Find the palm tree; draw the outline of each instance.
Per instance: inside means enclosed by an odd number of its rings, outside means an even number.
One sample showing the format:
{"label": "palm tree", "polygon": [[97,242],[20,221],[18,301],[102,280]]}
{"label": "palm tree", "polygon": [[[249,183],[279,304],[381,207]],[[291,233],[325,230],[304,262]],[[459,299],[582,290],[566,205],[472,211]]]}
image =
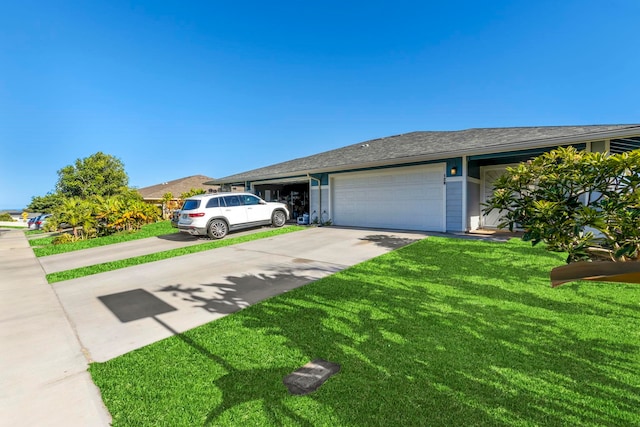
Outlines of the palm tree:
{"label": "palm tree", "polygon": [[90,224],[92,219],[92,210],[90,204],[83,200],[77,197],[71,197],[63,199],[61,204],[57,207],[55,212],[60,222],[69,224],[73,231],[74,238],[78,239],[78,229]]}
{"label": "palm tree", "polygon": [[98,234],[110,234],[119,231],[120,227],[120,221],[122,209],[122,205],[121,198],[116,196],[106,197],[106,198],[98,196],[94,199],[95,207],[95,214],[99,227]]}

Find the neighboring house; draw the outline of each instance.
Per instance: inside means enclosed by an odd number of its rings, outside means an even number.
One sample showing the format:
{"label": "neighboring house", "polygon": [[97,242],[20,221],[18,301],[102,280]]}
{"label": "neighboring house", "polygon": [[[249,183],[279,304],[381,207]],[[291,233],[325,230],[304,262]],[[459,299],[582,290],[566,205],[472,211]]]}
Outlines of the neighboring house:
{"label": "neighboring house", "polygon": [[137,190],[141,195],[145,201],[162,206],[164,195],[168,193],[172,194],[171,202],[176,203],[180,201],[181,194],[186,193],[194,189],[203,189],[207,192],[212,193],[216,193],[224,189],[230,191],[241,191],[245,188],[242,186],[232,186],[226,187],[216,184],[206,184],[204,183],[213,179],[213,178],[202,175],[196,175],[165,182],[147,187],[141,188]]}
{"label": "neighboring house", "polygon": [[433,231],[469,231],[481,228],[496,228],[498,217],[496,213],[486,216],[481,213],[483,203],[492,193],[494,180],[503,173],[506,167],[527,160],[558,147],[571,145],[582,150],[616,153],[640,149],[640,124],[623,125],[561,126],[498,128],[484,128],[455,131],[414,132],[372,140],[206,182],[211,185],[242,185],[269,200],[287,200],[298,216],[302,210],[310,213],[311,220],[331,221],[334,225]]}
{"label": "neighboring house", "polygon": [[220,188],[220,185],[203,184],[206,182],[214,179],[203,175],[196,175],[187,177],[165,182],[159,184],[137,189],[145,201],[153,203],[161,203],[165,194],[171,193],[174,201],[175,200],[179,199],[181,194],[189,191],[192,189],[203,189],[209,192],[218,192]]}

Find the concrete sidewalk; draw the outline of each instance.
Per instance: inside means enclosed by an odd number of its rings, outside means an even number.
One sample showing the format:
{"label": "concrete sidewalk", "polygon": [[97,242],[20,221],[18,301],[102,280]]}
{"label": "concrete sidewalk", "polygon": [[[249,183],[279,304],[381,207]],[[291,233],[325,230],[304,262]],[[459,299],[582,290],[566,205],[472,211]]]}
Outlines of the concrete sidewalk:
{"label": "concrete sidewalk", "polygon": [[[173,249],[207,243],[212,240],[204,238],[197,238],[184,233],[176,233],[157,237],[153,237],[126,242],[59,254],[39,257],[38,260],[46,274],[83,267],[141,256]],[[261,230],[257,228],[256,232]]]}
{"label": "concrete sidewalk", "polygon": [[[126,242],[70,252],[37,258],[46,274],[115,261],[151,254],[184,247],[209,243],[213,240],[203,237],[197,237],[184,233],[176,232],[176,233],[130,241]],[[259,227],[237,232],[230,233],[227,237],[228,239],[256,233],[272,229],[268,227]]]}
{"label": "concrete sidewalk", "polygon": [[17,221],[13,222],[7,221],[0,221],[0,227],[18,228],[22,228],[26,229],[28,224],[26,222],[22,221]]}
{"label": "concrete sidewalk", "polygon": [[77,337],[51,286],[46,282],[42,268],[33,253],[22,230],[0,230],[0,349],[0,424],[8,426],[108,426],[112,418],[103,404],[100,394],[87,371],[88,363]]}

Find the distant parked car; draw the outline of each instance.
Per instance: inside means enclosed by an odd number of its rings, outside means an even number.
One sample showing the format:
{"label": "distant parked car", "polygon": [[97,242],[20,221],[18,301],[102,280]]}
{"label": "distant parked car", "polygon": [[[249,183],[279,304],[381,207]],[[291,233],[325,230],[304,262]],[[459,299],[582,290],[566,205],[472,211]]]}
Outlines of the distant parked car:
{"label": "distant parked car", "polygon": [[43,228],[47,219],[53,215],[49,214],[45,214],[38,217],[35,222],[35,229],[37,229],[39,230]]}
{"label": "distant parked car", "polygon": [[30,217],[27,222],[27,225],[28,229],[35,229],[35,223],[39,217],[40,216],[33,216],[35,217]]}
{"label": "distant parked car", "polygon": [[35,230],[39,229],[39,221],[41,224],[43,217],[46,215],[51,215],[49,214],[41,214],[36,216],[29,219],[28,222],[28,228],[31,229]]}
{"label": "distant parked car", "polygon": [[213,239],[220,239],[226,236],[229,231],[270,224],[275,227],[282,227],[289,218],[289,212],[285,203],[267,202],[251,193],[218,193],[216,194],[202,194],[187,198],[184,202],[179,216],[178,225],[179,231],[193,235],[207,235]]}

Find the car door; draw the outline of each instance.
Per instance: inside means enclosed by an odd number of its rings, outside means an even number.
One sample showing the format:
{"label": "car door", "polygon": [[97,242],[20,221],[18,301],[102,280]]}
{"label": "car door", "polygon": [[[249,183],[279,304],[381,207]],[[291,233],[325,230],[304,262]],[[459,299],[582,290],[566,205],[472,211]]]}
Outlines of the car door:
{"label": "car door", "polygon": [[240,196],[242,197],[242,201],[246,208],[247,214],[247,218],[248,222],[261,222],[270,221],[271,212],[269,206],[256,196],[248,194]]}
{"label": "car door", "polygon": [[238,225],[239,224],[243,224],[247,222],[247,215],[246,208],[241,201],[240,196],[236,195],[230,195],[222,197],[224,204],[223,208],[221,205],[222,211],[228,222],[230,226]]}

